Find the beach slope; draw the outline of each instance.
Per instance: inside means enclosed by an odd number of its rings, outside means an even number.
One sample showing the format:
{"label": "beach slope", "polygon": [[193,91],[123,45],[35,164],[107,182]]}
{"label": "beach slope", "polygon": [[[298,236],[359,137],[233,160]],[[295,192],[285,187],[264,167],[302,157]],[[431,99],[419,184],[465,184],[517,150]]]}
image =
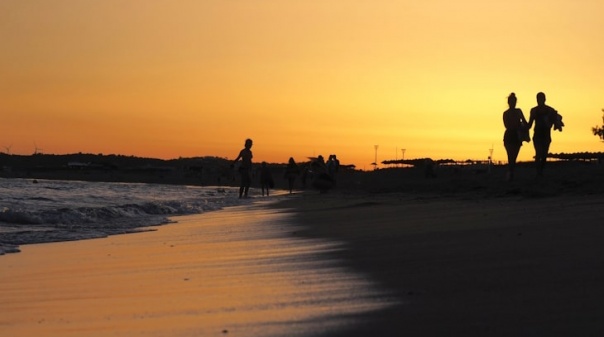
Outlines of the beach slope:
{"label": "beach slope", "polygon": [[358,272],[367,275],[383,289],[395,295],[400,304],[370,315],[370,322],[332,335],[341,336],[593,336],[604,334],[604,302],[604,276],[602,246],[604,231],[603,223],[604,195],[561,195],[542,198],[524,198],[518,197],[484,198],[472,193],[451,197],[399,194],[335,194],[329,195],[308,195],[281,205],[296,208],[296,220],[307,227],[300,235],[315,238],[328,238],[346,243],[346,249],[332,253]]}

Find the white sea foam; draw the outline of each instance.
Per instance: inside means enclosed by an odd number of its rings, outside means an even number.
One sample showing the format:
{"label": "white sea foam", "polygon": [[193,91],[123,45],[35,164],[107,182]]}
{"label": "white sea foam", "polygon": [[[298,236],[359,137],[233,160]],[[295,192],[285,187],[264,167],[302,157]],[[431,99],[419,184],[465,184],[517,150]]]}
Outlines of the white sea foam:
{"label": "white sea foam", "polygon": [[230,187],[208,187],[131,183],[117,183],[95,182],[16,179],[0,179],[0,254],[6,251],[15,251],[14,247],[21,244],[82,239],[136,231],[144,227],[167,223],[170,216],[201,213],[250,202],[250,199],[238,199],[238,188]]}

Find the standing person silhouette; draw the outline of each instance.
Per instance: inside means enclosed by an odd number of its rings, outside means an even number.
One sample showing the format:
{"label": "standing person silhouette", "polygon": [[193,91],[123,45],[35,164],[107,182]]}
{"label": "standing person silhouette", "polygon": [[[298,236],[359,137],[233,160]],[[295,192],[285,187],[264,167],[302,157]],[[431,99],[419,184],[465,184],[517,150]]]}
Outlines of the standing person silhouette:
{"label": "standing person silhouette", "polygon": [[260,182],[262,194],[262,196],[264,196],[266,190],[266,196],[269,196],[269,190],[274,187],[274,182],[271,171],[266,162],[263,161],[261,164],[260,175]]}
{"label": "standing person silhouette", "polygon": [[551,141],[551,130],[558,119],[558,114],[556,110],[545,104],[546,98],[545,94],[543,92],[539,92],[536,96],[537,106],[531,109],[528,125],[529,130],[535,122],[535,127],[533,137],[533,142],[535,150],[535,160],[537,171],[537,176],[539,177],[543,175],[543,171],[548,154]]}
{"label": "standing person silhouette", "polygon": [[241,176],[241,183],[239,193],[239,198],[243,197],[247,198],[251,182],[252,156],[253,157],[251,150],[253,143],[251,139],[246,139],[244,149],[242,149],[237,157],[231,165],[233,167],[236,162],[241,158],[241,164],[238,170]]}
{"label": "standing person silhouette", "polygon": [[526,120],[521,109],[516,108],[517,99],[515,93],[511,93],[507,99],[509,107],[503,114],[503,121],[505,128],[504,136],[503,140],[505,149],[506,149],[508,160],[508,165],[507,180],[513,180],[515,170],[516,162],[523,140],[521,135],[524,130],[528,131]]}
{"label": "standing person silhouette", "polygon": [[326,164],[327,170],[329,175],[333,181],[333,182],[335,186],[336,180],[336,176],[339,170],[339,160],[338,160],[336,155],[335,154],[331,154],[328,159],[328,160]]}
{"label": "standing person silhouette", "polygon": [[322,155],[319,155],[316,160],[311,162],[312,178],[312,186],[318,189],[321,193],[325,193],[334,186],[334,182],[328,173],[326,164]]}
{"label": "standing person silhouette", "polygon": [[300,173],[300,170],[293,157],[290,157],[285,171],[285,177],[288,181],[289,193],[292,194],[293,192],[294,183],[296,178]]}

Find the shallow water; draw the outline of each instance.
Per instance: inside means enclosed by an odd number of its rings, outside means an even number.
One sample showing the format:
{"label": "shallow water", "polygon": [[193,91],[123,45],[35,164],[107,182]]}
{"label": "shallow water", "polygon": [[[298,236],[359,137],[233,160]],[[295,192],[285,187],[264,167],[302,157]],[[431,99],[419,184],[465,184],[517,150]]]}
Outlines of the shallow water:
{"label": "shallow water", "polygon": [[342,248],[341,244],[313,239],[297,238],[294,232],[299,229],[290,221],[290,214],[256,206],[243,206],[199,215],[177,217],[178,223],[160,227],[158,231],[83,241],[22,246],[24,252],[1,257],[0,264],[2,275],[0,279],[0,334],[10,336],[232,336],[317,336],[362,323],[351,316],[385,308],[391,304],[388,295],[376,289],[368,280],[341,267],[340,261],[329,258],[329,253]]}
{"label": "shallow water", "polygon": [[[76,240],[103,237],[110,235],[136,232],[142,227],[168,223],[168,216],[202,213],[221,209],[228,206],[248,204],[258,197],[259,191],[251,190],[253,199],[238,199],[238,188],[213,186],[206,187],[135,183],[117,183],[74,181],[18,179],[0,179],[0,253],[18,251],[17,246],[22,244]],[[273,195],[285,194],[285,191],[273,191]]]}

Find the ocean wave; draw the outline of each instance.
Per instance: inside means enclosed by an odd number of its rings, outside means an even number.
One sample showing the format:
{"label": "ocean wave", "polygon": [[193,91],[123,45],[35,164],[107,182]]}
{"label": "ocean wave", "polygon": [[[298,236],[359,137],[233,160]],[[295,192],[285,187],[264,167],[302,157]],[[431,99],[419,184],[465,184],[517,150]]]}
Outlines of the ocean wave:
{"label": "ocean wave", "polygon": [[151,227],[172,222],[169,218],[173,216],[202,213],[248,202],[238,198],[238,189],[233,187],[206,187],[129,183],[103,183],[72,181],[52,181],[40,180],[36,185],[25,179],[0,179],[0,256],[4,253],[18,251],[17,246],[22,244],[86,239],[147,230]]}
{"label": "ocean wave", "polygon": [[5,207],[0,212],[0,222],[7,224],[32,225],[67,225],[97,223],[108,223],[122,219],[133,219],[159,215],[166,216],[170,216],[201,213],[209,211],[217,210],[234,203],[230,203],[225,199],[223,200],[214,200],[210,202],[208,200],[178,201],[174,200],[170,201],[146,202],[139,204],[130,204],[96,207],[87,207],[65,208],[46,210],[18,210]]}

